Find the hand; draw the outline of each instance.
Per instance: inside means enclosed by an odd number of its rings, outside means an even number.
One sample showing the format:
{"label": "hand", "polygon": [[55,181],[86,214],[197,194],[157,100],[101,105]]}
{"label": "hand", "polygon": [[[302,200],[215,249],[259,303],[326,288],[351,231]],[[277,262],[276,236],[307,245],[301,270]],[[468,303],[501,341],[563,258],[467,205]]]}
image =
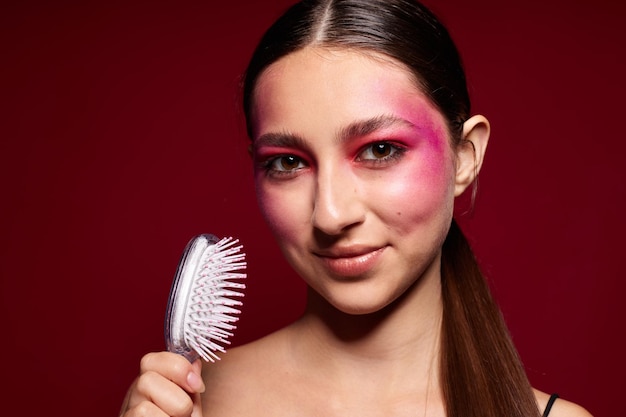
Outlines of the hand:
{"label": "hand", "polygon": [[119,417],[202,417],[201,394],[205,389],[201,374],[202,363],[198,359],[192,364],[180,355],[168,352],[160,352],[146,354],[141,360],[140,374],[129,388]]}

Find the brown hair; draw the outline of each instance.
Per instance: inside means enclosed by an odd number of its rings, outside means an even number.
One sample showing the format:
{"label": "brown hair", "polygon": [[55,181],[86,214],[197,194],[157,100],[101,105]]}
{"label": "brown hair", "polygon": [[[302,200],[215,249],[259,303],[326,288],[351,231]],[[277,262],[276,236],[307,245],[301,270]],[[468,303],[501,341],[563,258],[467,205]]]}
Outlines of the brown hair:
{"label": "brown hair", "polygon": [[[412,74],[418,86],[438,108],[447,120],[452,146],[459,146],[462,142],[461,134],[464,121],[470,116],[470,103],[464,72],[458,52],[446,29],[427,8],[413,0],[304,0],[292,6],[267,30],[253,54],[245,75],[243,87],[243,109],[247,120],[249,136],[251,131],[250,115],[254,90],[258,78],[268,66],[285,56],[309,45],[350,48],[384,54],[404,64]],[[540,415],[531,387],[500,312],[491,294],[467,241],[453,219],[442,250],[442,288],[443,310],[441,365],[441,380],[447,415],[451,417],[527,417]]]}

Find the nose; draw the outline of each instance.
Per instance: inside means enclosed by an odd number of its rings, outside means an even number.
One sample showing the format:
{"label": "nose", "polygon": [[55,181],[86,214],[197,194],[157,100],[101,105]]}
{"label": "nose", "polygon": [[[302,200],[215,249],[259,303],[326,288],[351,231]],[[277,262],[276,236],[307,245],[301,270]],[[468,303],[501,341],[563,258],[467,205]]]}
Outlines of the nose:
{"label": "nose", "polygon": [[357,180],[349,173],[343,173],[328,169],[323,171],[318,171],[314,206],[312,216],[312,225],[317,229],[327,235],[335,236],[354,226],[363,222],[365,217],[365,212],[362,205]]}

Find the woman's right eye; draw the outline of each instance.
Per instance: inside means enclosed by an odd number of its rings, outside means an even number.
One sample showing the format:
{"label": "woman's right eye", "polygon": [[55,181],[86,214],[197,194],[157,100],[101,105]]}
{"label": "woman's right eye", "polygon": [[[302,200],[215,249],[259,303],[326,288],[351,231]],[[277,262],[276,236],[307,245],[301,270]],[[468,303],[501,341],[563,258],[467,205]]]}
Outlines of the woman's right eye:
{"label": "woman's right eye", "polygon": [[268,160],[265,164],[266,170],[269,173],[274,173],[283,174],[292,173],[296,171],[305,167],[304,163],[299,157],[292,155],[283,155]]}

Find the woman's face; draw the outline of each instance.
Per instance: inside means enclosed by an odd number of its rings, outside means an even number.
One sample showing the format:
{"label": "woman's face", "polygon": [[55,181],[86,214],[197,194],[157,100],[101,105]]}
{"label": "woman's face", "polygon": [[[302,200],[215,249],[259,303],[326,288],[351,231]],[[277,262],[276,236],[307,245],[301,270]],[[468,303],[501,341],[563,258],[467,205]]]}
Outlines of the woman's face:
{"label": "woman's face", "polygon": [[416,86],[408,72],[389,59],[377,58],[346,50],[307,48],[282,58],[267,69],[259,78],[253,99],[252,118],[256,189],[261,210],[288,261],[309,285],[337,308],[348,313],[359,314],[377,311],[396,299],[427,271],[437,274],[441,247],[452,218],[455,183],[455,155],[451,147],[444,118]]}

